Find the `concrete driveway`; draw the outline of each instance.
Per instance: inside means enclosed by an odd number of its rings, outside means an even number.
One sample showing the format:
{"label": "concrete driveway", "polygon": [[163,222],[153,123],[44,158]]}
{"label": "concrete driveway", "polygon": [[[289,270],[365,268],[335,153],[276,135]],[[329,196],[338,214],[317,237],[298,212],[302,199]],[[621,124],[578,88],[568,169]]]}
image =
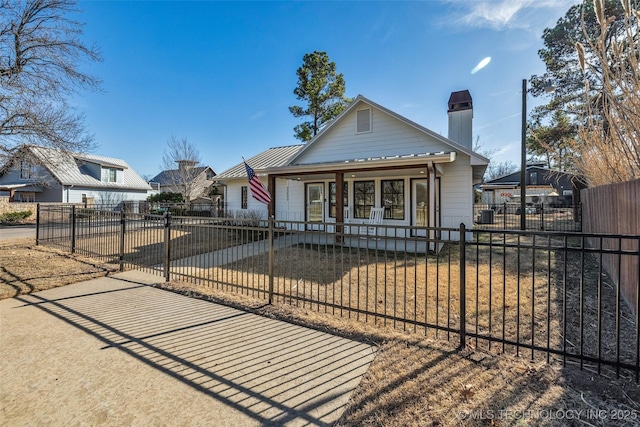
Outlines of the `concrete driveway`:
{"label": "concrete driveway", "polygon": [[24,238],[36,238],[36,225],[14,226],[8,226],[0,225],[0,240],[6,240]]}
{"label": "concrete driveway", "polygon": [[341,415],[350,396],[375,356],[375,348],[369,345],[197,299],[190,298],[145,285],[159,281],[159,277],[134,271],[0,301],[0,424],[15,426],[38,425],[63,426],[77,425],[142,426],[197,426],[332,425]]}

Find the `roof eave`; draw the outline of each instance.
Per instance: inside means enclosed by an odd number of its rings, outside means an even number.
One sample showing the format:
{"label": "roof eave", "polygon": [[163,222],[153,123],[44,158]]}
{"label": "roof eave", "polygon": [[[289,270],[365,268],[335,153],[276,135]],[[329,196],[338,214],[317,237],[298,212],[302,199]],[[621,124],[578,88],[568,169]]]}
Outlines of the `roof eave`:
{"label": "roof eave", "polygon": [[345,161],[299,165],[270,168],[266,168],[260,171],[255,171],[259,175],[272,175],[340,171],[376,168],[377,167],[383,168],[402,166],[423,165],[429,162],[438,163],[449,163],[455,161],[456,157],[456,152],[444,152],[446,153],[426,154],[420,154],[369,159],[357,159]]}

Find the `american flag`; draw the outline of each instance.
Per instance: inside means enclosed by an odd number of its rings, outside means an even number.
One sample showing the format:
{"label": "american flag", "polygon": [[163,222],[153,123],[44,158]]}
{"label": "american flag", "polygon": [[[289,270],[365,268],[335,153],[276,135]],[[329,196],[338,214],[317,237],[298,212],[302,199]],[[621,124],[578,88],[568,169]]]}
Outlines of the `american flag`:
{"label": "american flag", "polygon": [[265,204],[269,204],[271,200],[271,197],[269,192],[261,182],[259,178],[255,173],[253,169],[244,160],[244,164],[246,168],[249,184],[251,191],[252,197],[258,201]]}

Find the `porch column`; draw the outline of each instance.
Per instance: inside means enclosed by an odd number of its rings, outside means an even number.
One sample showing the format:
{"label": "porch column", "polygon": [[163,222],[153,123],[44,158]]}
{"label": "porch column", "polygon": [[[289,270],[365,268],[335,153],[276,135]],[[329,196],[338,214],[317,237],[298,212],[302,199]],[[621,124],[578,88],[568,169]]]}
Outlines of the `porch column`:
{"label": "porch column", "polygon": [[267,175],[268,186],[268,190],[271,196],[271,200],[268,206],[268,216],[275,218],[276,204],[276,179],[275,175]]}
{"label": "porch column", "polygon": [[344,206],[343,202],[344,198],[344,172],[336,172],[335,176],[336,188],[336,222],[340,223],[344,222]]}
{"label": "porch column", "polygon": [[341,244],[341,235],[343,231],[343,226],[338,224],[344,223],[344,207],[343,203],[344,195],[343,187],[344,181],[344,172],[336,172],[335,176],[336,188],[336,210],[335,214],[336,222],[336,242]]}
{"label": "porch column", "polygon": [[[428,227],[434,227],[436,224],[436,208],[435,185],[435,175],[436,171],[433,162],[429,162],[427,166],[428,178],[428,196],[429,200],[428,217]],[[435,233],[432,229],[429,233],[429,239],[435,239]]]}

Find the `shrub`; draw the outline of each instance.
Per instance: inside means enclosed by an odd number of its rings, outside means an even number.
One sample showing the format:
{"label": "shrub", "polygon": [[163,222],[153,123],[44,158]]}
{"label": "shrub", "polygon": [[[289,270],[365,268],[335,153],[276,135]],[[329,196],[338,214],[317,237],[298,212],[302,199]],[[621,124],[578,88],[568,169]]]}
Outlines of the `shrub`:
{"label": "shrub", "polygon": [[29,211],[21,211],[17,212],[11,212],[0,215],[0,223],[7,224],[14,224],[19,222],[31,216],[33,212]]}
{"label": "shrub", "polygon": [[147,198],[147,201],[153,203],[157,202],[170,203],[181,203],[185,201],[181,193],[164,192],[158,194],[152,195]]}

